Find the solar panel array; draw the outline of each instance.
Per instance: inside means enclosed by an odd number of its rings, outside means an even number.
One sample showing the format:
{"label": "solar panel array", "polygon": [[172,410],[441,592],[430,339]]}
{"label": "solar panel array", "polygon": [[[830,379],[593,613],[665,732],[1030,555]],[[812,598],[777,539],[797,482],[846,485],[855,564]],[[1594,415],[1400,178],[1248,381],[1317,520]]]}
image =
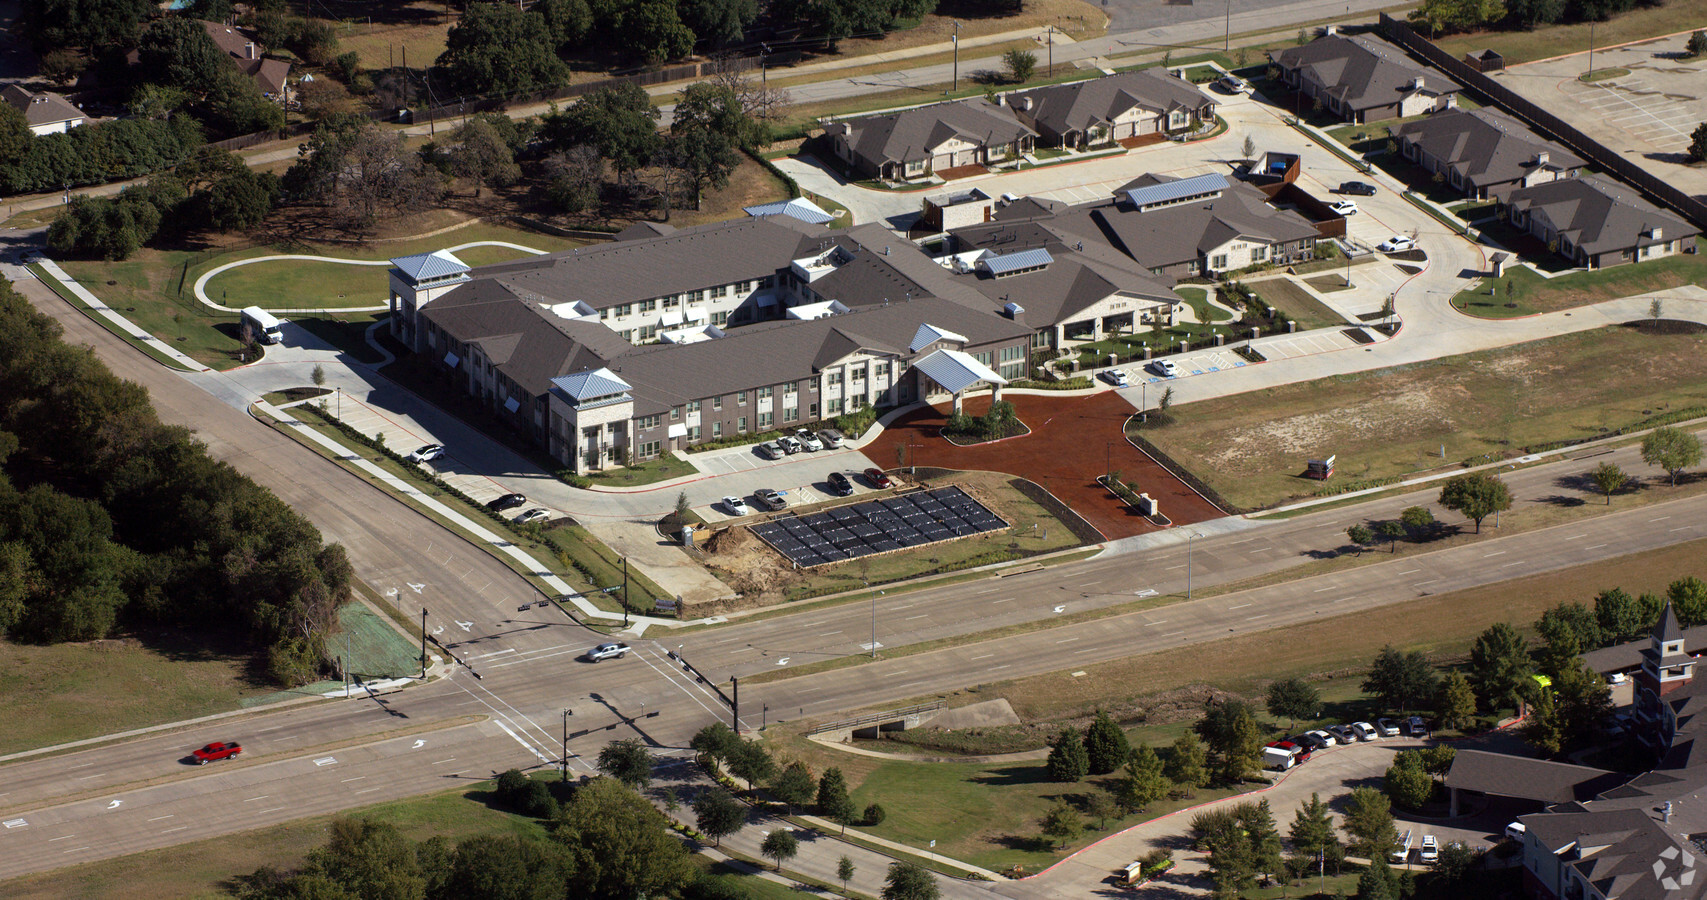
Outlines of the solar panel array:
{"label": "solar panel array", "polygon": [[787,517],[750,527],[753,533],[802,569],[1004,529],[1008,523],[959,488],[954,486],[893,496],[804,516]]}

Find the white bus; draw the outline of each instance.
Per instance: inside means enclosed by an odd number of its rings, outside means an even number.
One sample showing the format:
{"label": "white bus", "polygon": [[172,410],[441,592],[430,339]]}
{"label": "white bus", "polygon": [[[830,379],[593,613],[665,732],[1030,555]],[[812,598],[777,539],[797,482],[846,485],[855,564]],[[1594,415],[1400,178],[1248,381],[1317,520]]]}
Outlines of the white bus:
{"label": "white bus", "polygon": [[242,322],[253,329],[255,339],[261,344],[275,344],[283,342],[279,319],[260,307],[248,307],[241,311]]}

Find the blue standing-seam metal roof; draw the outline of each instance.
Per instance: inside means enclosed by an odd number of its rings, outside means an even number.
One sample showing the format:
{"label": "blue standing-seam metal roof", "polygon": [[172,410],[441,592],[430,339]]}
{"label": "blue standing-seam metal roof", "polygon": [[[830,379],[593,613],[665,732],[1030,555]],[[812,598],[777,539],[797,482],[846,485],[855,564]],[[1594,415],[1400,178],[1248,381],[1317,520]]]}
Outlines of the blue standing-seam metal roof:
{"label": "blue standing-seam metal roof", "polygon": [[744,212],[753,217],[772,215],[786,215],[809,224],[823,224],[833,221],[835,217],[805,198],[794,198],[789,200],[773,202],[744,208]]}
{"label": "blue standing-seam metal roof", "polygon": [[938,341],[946,340],[964,344],[968,342],[968,338],[963,335],[926,323],[919,326],[908,348],[909,352],[915,352]]}
{"label": "blue standing-seam metal roof", "polygon": [[1033,248],[1002,254],[991,254],[979,261],[994,275],[1000,275],[1025,269],[1030,269],[1048,265],[1054,260],[1046,248]]}
{"label": "blue standing-seam metal roof", "polygon": [[447,250],[439,250],[428,253],[394,258],[389,262],[415,282],[467,273],[471,268]]}
{"label": "blue standing-seam metal roof", "polygon": [[939,349],[922,358],[913,366],[952,394],[958,394],[977,383],[986,382],[996,385],[1007,384],[1005,379],[970,355],[956,350]]}
{"label": "blue standing-seam metal roof", "polygon": [[551,379],[552,384],[565,395],[577,402],[610,397],[632,391],[632,386],[618,376],[608,368],[599,369],[576,373]]}
{"label": "blue standing-seam metal roof", "polygon": [[1148,205],[1167,202],[1226,189],[1229,183],[1223,174],[1211,173],[1152,185],[1127,191],[1128,199],[1135,205],[1141,207]]}

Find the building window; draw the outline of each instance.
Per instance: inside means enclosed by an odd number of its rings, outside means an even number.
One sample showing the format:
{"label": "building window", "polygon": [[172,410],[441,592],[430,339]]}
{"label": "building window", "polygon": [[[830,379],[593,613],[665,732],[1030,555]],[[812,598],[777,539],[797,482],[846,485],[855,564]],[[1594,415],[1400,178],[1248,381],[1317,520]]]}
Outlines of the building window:
{"label": "building window", "polygon": [[742,416],[737,419],[737,433],[743,434],[747,432],[747,417]]}
{"label": "building window", "polygon": [[702,290],[689,291],[685,296],[687,300],[690,304],[697,304],[703,301],[705,292]]}
{"label": "building window", "polygon": [[829,399],[827,403],[828,414],[832,416],[840,415],[842,411],[842,401],[839,399]]}
{"label": "building window", "polygon": [[686,411],[689,413],[696,413],[700,411],[701,407],[701,401],[691,401],[686,404]]}
{"label": "building window", "polygon": [[712,429],[712,435],[714,439],[723,437],[723,425],[721,421],[713,422]]}
{"label": "building window", "polygon": [[642,460],[655,458],[660,455],[661,449],[661,442],[657,441],[651,441],[639,444],[636,454],[637,458]]}
{"label": "building window", "polygon": [[875,364],[874,375],[879,378],[885,378],[889,376],[891,367],[887,361]]}
{"label": "building window", "polygon": [[710,289],[710,296],[713,298],[719,298],[726,297],[728,293],[728,286],[724,285],[720,285]]}
{"label": "building window", "polygon": [[661,423],[661,415],[652,415],[650,416],[640,417],[635,420],[635,426],[636,430],[641,430],[659,427]]}
{"label": "building window", "polygon": [[730,313],[727,311],[717,311],[712,314],[711,319],[711,324],[721,326],[727,324],[730,318]]}
{"label": "building window", "polygon": [[851,371],[851,380],[856,381],[863,381],[865,377],[865,372],[863,368],[856,368]]}
{"label": "building window", "polygon": [[850,412],[859,411],[866,403],[866,397],[862,394],[858,395],[854,395],[848,398],[848,408]]}
{"label": "building window", "polygon": [[819,417],[819,406],[816,402],[810,405],[809,412],[809,418],[816,421]]}
{"label": "building window", "polygon": [[635,329],[627,329],[618,332],[621,338],[628,342],[633,343],[635,336]]}
{"label": "building window", "polygon": [[682,407],[672,407],[670,413],[671,420],[674,421],[681,419]]}
{"label": "building window", "polygon": [[713,411],[720,411],[723,407],[723,399],[720,395],[713,399]]}
{"label": "building window", "polygon": [[638,336],[640,341],[647,342],[654,340],[659,329],[658,325],[646,325],[638,329]]}
{"label": "building window", "polygon": [[797,382],[791,382],[784,385],[785,396],[792,397],[797,393]]}
{"label": "building window", "polygon": [[667,310],[677,308],[680,303],[679,297],[673,295],[662,298],[663,309]]}
{"label": "building window", "polygon": [[773,414],[769,412],[762,412],[758,414],[758,427],[762,429],[770,428],[773,424]]}
{"label": "building window", "polygon": [[791,422],[799,420],[799,412],[798,407],[784,407],[784,422]]}
{"label": "building window", "polygon": [[1256,246],[1251,249],[1250,256],[1252,262],[1257,263],[1266,259],[1268,254],[1268,248],[1265,246]]}
{"label": "building window", "polygon": [[758,388],[758,399],[770,399],[773,395],[773,388],[769,386]]}
{"label": "building window", "polygon": [[701,436],[701,427],[696,425],[688,428],[687,440],[690,442],[697,442]]}
{"label": "building window", "polygon": [[832,386],[836,386],[842,384],[842,373],[839,371],[828,373],[827,383]]}
{"label": "building window", "polygon": [[643,313],[654,312],[657,307],[657,299],[642,300],[639,304],[639,311]]}
{"label": "building window", "polygon": [[1219,270],[1226,269],[1228,264],[1228,254],[1218,254],[1212,257],[1211,264],[1212,268]]}

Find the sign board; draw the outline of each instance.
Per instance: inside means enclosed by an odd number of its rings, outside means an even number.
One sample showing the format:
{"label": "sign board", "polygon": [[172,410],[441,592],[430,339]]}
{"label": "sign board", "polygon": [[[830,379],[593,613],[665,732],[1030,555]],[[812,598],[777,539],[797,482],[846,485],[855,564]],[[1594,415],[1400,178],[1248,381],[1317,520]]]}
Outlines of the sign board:
{"label": "sign board", "polygon": [[676,601],[662,598],[654,598],[654,610],[662,612],[674,611],[677,606]]}

